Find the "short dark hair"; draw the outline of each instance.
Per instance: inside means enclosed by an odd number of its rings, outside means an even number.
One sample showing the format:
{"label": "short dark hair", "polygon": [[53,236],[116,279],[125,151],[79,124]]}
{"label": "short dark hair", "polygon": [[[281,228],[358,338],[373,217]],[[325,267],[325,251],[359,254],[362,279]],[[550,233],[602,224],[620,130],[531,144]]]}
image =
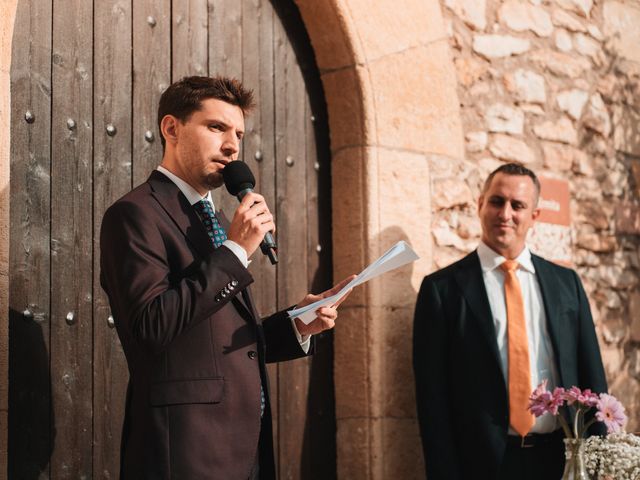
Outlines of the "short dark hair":
{"label": "short dark hair", "polygon": [[482,194],[486,193],[494,177],[499,173],[507,175],[522,176],[527,176],[531,178],[534,184],[536,192],[536,205],[537,203],[541,188],[539,180],[535,173],[533,171],[521,164],[513,162],[502,165],[489,174],[483,186]]}
{"label": "short dark hair", "polygon": [[193,112],[200,110],[202,101],[212,98],[220,100],[239,107],[245,116],[255,107],[253,91],[246,89],[238,79],[219,76],[212,77],[198,76],[190,76],[173,83],[161,95],[158,108],[158,127],[163,148],[165,147],[165,141],[160,128],[162,119],[167,115],[171,115],[177,118],[183,123],[187,121]]}

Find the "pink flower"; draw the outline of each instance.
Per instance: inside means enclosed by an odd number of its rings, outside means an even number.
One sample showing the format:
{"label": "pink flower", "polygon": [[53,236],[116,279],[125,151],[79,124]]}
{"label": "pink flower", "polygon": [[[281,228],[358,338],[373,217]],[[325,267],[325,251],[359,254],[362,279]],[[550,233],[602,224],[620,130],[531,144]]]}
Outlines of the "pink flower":
{"label": "pink flower", "polygon": [[613,433],[620,432],[627,421],[627,417],[624,412],[625,410],[623,405],[613,396],[603,393],[600,397],[597,403],[598,412],[596,412],[596,416],[597,420],[604,422],[607,427],[607,433]]}
{"label": "pink flower", "polygon": [[574,386],[565,391],[565,399],[569,406],[577,402],[582,406],[589,408],[597,406],[599,399],[596,393],[592,393],[590,389],[586,389],[581,391],[578,387]]}
{"label": "pink flower", "polygon": [[546,389],[547,383],[546,378],[533,392],[530,397],[529,409],[534,416],[538,417],[546,413],[550,413],[553,415],[558,415],[558,409],[564,402],[564,397],[565,391],[561,388],[555,388],[553,394]]}

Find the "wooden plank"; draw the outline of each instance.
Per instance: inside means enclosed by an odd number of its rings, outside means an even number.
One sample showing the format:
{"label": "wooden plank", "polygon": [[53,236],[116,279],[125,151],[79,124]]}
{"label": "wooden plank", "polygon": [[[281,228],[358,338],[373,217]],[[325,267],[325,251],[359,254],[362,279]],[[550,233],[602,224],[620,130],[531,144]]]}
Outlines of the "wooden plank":
{"label": "wooden plank", "polygon": [[[307,411],[302,456],[303,478],[321,480],[336,477],[336,442],[335,401],[333,377],[333,331],[327,331],[316,336],[316,352],[310,360],[310,367],[308,371],[308,388]],[[319,150],[316,141],[316,130],[326,127],[321,114],[316,115],[307,100],[305,120],[307,198],[306,202],[308,223],[307,245],[308,284],[314,293],[324,291],[331,286],[331,220],[322,214],[330,200],[330,188],[321,189],[330,182],[321,183],[328,178],[329,158],[322,158],[322,145]]]}
{"label": "wooden plank", "polygon": [[92,80],[93,14],[91,2],[80,0],[53,0],[52,111],[52,135],[51,284],[51,368],[53,404],[55,419],[55,438],[51,464],[51,476],[57,479],[92,478],[92,433],[92,216],[92,153],[93,117]]}
{"label": "wooden plank", "polygon": [[242,23],[242,12],[243,2],[239,1],[217,0],[209,0],[209,25],[208,47],[209,55],[209,75],[214,76],[219,75],[235,77],[241,79],[242,75],[243,38],[241,29]]}
{"label": "wooden plank", "polygon": [[172,81],[176,81],[185,76],[194,75],[207,75],[207,37],[208,9],[207,2],[202,0],[183,0],[178,2],[172,2]]}
{"label": "wooden plank", "polygon": [[[208,46],[209,76],[228,76],[243,79],[243,37],[242,33],[243,11],[243,1],[231,2],[227,0],[210,0],[208,14],[209,21]],[[216,209],[223,210],[230,220],[237,206],[237,200],[228,194],[224,187],[212,192]],[[239,157],[245,159],[246,141],[243,146]],[[255,253],[253,259],[258,258]],[[258,287],[255,293],[258,293]]]}
{"label": "wooden plank", "polygon": [[133,13],[133,102],[131,115],[133,120],[133,186],[138,185],[146,180],[150,173],[161,161],[163,153],[160,136],[157,126],[157,118],[158,102],[161,95],[171,82],[171,0],[137,0],[132,3]]}
{"label": "wooden plank", "polygon": [[[95,46],[94,51],[94,159],[93,252],[93,315],[94,319],[93,340],[93,382],[94,388],[93,411],[93,471],[102,478],[117,478],[119,474],[119,454],[128,372],[124,354],[112,322],[108,323],[110,312],[108,299],[100,286],[100,270],[99,231],[104,211],[118,198],[127,192],[131,186],[132,131],[131,116],[132,84],[132,64],[131,55],[123,55],[122,52],[130,52],[132,45],[132,29],[131,0],[104,0],[95,4],[94,27]],[[112,136],[105,133],[108,125],[116,127],[116,133]]]}
{"label": "wooden plank", "polygon": [[[50,160],[51,110],[51,1],[26,0],[20,2],[15,21],[11,70],[11,161],[10,165],[11,187],[10,224],[11,240],[10,244],[9,325],[9,379],[8,478],[49,478],[49,462],[52,448],[51,433],[49,350],[50,322],[50,249]],[[29,124],[25,119],[26,111],[31,115]]]}
{"label": "wooden plank", "polygon": [[[273,32],[274,12],[269,0],[244,0],[242,4],[242,45],[243,49],[242,62],[243,82],[246,87],[253,89],[257,106],[255,110],[246,120],[246,131],[243,149],[245,163],[249,165],[256,178],[256,190],[264,196],[275,218],[277,228],[278,221],[276,209],[275,140],[274,109]],[[256,286],[253,291],[259,313],[264,316],[277,311],[277,267],[271,264],[266,256],[257,251],[250,267]],[[274,451],[277,459],[278,447],[278,399],[277,364],[267,365],[270,382],[270,392],[274,445]],[[277,243],[279,230],[275,236]]]}
{"label": "wooden plank", "polygon": [[[278,269],[278,307],[284,308],[300,300],[308,292],[307,253],[307,216],[294,213],[304,209],[307,194],[306,189],[305,105],[306,101],[305,85],[291,45],[281,24],[277,21],[274,29],[275,47],[275,79],[277,210],[279,221],[279,240],[282,252]],[[303,359],[279,365],[279,456],[280,478],[287,479],[299,478],[306,467],[301,462],[305,423],[309,359]]]}

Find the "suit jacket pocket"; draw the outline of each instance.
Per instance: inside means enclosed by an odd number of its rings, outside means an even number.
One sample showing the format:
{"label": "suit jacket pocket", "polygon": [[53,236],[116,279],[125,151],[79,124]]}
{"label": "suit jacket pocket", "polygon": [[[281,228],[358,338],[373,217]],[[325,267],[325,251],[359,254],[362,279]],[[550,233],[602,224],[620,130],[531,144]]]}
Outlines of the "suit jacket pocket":
{"label": "suit jacket pocket", "polygon": [[152,406],[162,406],[186,404],[198,404],[217,403],[221,402],[224,392],[224,377],[182,380],[174,380],[159,382],[152,384],[150,388],[150,402]]}

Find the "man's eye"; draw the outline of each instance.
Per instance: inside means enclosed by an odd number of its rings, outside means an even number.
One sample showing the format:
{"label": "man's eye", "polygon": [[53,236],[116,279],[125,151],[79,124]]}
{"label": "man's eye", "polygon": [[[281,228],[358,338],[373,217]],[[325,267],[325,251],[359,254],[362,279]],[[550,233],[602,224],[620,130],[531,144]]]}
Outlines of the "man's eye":
{"label": "man's eye", "polygon": [[221,126],[218,124],[210,124],[209,127],[210,129],[221,130]]}

